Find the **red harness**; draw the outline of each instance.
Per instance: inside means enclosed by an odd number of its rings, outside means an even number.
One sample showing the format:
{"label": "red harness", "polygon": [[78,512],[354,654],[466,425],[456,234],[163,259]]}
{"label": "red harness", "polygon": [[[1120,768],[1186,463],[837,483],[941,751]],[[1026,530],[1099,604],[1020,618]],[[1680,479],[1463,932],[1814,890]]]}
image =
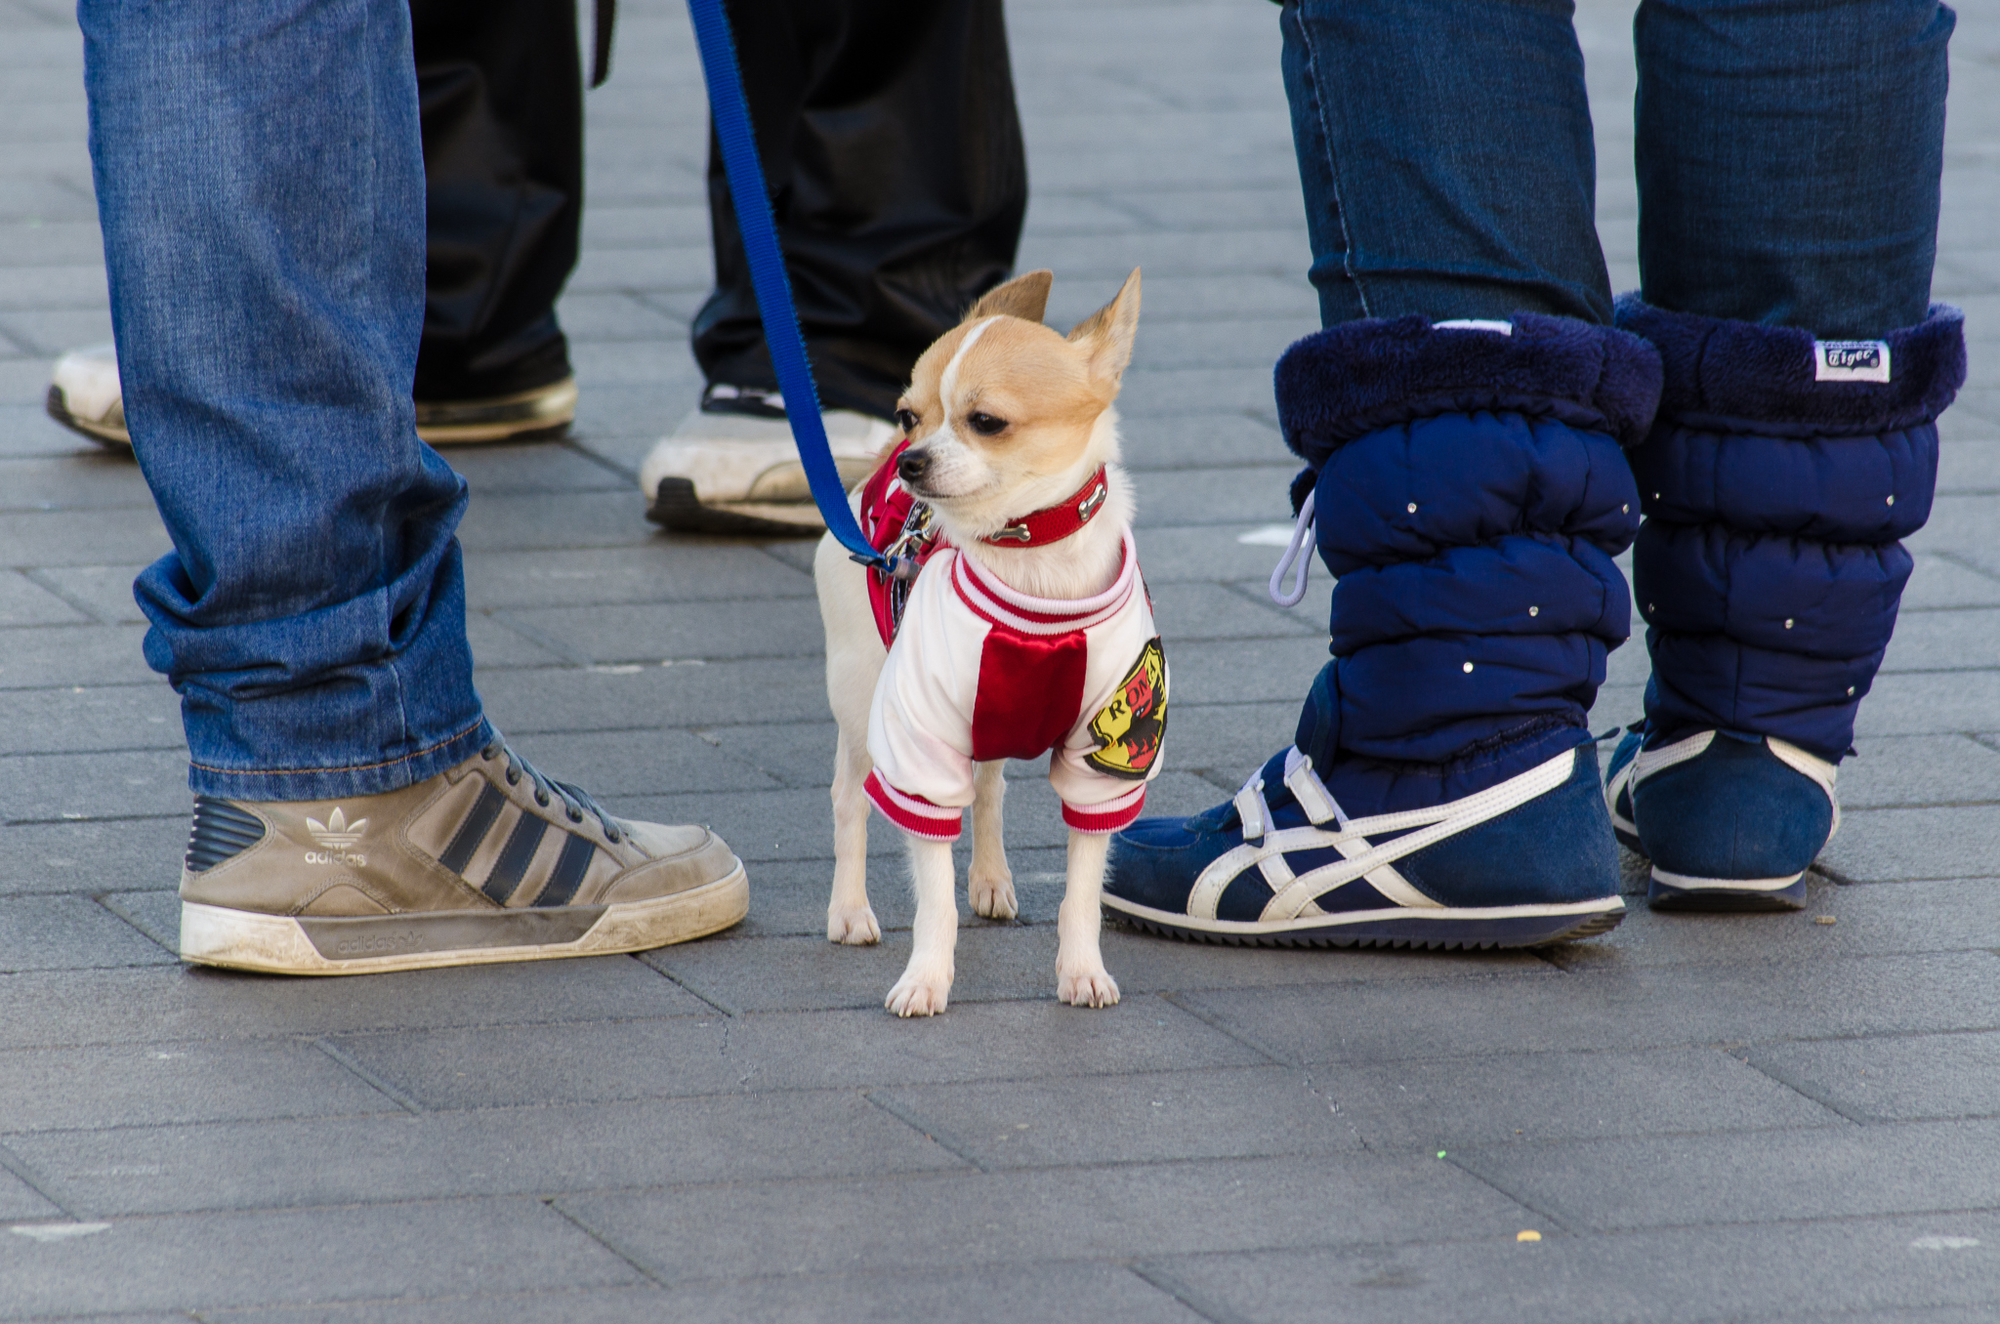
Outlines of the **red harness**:
{"label": "red harness", "polygon": [[[929,508],[895,480],[897,460],[912,443],[906,438],[893,449],[863,486],[859,513],[862,532],[876,550],[920,568],[944,541]],[[1064,501],[1026,515],[981,540],[993,546],[1028,548],[1054,544],[1081,530],[1102,508],[1108,496],[1107,472],[1102,465],[1079,489]],[[893,643],[914,577],[894,578],[876,567],[869,571],[870,602],[884,647]]]}

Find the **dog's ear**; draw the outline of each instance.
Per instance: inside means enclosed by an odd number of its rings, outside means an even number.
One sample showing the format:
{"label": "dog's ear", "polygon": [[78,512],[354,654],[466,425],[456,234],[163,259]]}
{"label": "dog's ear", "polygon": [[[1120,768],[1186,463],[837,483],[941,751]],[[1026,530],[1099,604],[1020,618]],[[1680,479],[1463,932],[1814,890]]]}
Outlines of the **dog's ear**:
{"label": "dog's ear", "polygon": [[970,322],[1000,315],[1008,315],[1038,324],[1042,323],[1053,279],[1052,270],[1040,269],[1017,277],[994,288],[979,298],[967,313],[964,321]]}
{"label": "dog's ear", "polygon": [[1103,384],[1115,387],[1130,361],[1140,306],[1140,270],[1136,267],[1113,300],[1074,328],[1066,339],[1086,349],[1092,378]]}

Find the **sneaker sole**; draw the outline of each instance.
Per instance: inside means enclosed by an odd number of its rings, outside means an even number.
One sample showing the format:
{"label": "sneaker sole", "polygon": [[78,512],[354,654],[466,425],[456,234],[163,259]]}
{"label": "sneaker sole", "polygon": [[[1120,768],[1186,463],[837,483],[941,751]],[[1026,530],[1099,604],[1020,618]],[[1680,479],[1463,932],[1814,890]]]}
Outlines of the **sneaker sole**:
{"label": "sneaker sole", "polygon": [[49,417],[63,426],[109,448],[129,453],[131,448],[129,435],[126,428],[91,422],[68,411],[66,397],[61,387],[50,385],[44,406]]}
{"label": "sneaker sole", "polygon": [[1652,909],[1662,911],[1754,912],[1783,912],[1803,909],[1806,901],[1806,886],[1803,873],[1786,878],[1743,880],[1694,878],[1671,873],[1654,866],[1648,889],[1648,904]]}
{"label": "sneaker sole", "polygon": [[679,477],[661,478],[646,516],[649,521],[674,531],[730,535],[793,537],[817,536],[825,532],[825,524],[813,502],[785,503],[766,502],[705,505],[698,499],[692,480]]}
{"label": "sneaker sole", "polygon": [[1371,911],[1334,916],[1316,916],[1274,924],[1238,921],[1201,921],[1106,896],[1103,901],[1106,917],[1142,931],[1180,939],[1241,946],[1337,948],[1401,948],[1425,950],[1478,950],[1543,946],[1596,936],[1617,927],[1626,913],[1622,899],[1615,897],[1570,904],[1502,908]]}
{"label": "sneaker sole", "polygon": [[733,872],[718,881],[665,897],[610,905],[345,918],[275,916],[183,901],[180,934],[181,957],[190,963],[269,973],[304,975],[360,974],[634,952],[704,937],[735,925],[747,915],[749,895],[746,872],[739,860]]}

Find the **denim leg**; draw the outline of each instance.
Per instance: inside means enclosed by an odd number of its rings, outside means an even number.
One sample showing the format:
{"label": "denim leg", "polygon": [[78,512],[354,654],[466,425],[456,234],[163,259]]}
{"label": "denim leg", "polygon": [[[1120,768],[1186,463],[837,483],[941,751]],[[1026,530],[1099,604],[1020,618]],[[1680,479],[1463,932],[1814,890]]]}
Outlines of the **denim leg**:
{"label": "denim leg", "polygon": [[1635,150],[1640,198],[1640,255],[1644,300],[1656,309],[1811,330],[1826,338],[1871,338],[1925,321],[1936,247],[1951,10],[1930,0],[1647,0],[1634,21],[1639,73]]}
{"label": "denim leg", "polygon": [[1568,0],[1288,0],[1281,11],[1283,66],[1314,257],[1311,273],[1325,326],[1361,317],[1506,318],[1519,310],[1605,322],[1611,318],[1611,293],[1594,220],[1595,157],[1583,66]]}
{"label": "denim leg", "polygon": [[454,530],[466,503],[464,482],[414,434],[411,386],[424,305],[424,182],[406,0],[233,0],[228,4],[137,5],[81,0],[91,146],[128,425],[175,549],[141,574],[134,591],[150,622],[145,656],[181,693],[195,792],[251,799],[325,798],[398,789],[470,756],[487,736],[466,646],[461,558]]}

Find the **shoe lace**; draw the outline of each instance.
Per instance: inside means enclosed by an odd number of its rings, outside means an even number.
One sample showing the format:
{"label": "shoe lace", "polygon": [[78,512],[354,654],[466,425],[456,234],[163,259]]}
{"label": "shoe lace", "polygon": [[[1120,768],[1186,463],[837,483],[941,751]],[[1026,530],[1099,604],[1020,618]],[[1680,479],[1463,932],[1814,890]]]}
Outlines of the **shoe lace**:
{"label": "shoe lace", "polygon": [[548,809],[557,798],[562,800],[568,820],[573,823],[582,823],[587,812],[597,818],[607,839],[614,844],[620,842],[623,834],[615,819],[581,788],[549,778],[536,769],[508,745],[504,739],[497,737],[481,750],[481,758],[489,762],[504,754],[506,760],[505,777],[510,786],[518,785],[524,776],[531,780],[537,805]]}

